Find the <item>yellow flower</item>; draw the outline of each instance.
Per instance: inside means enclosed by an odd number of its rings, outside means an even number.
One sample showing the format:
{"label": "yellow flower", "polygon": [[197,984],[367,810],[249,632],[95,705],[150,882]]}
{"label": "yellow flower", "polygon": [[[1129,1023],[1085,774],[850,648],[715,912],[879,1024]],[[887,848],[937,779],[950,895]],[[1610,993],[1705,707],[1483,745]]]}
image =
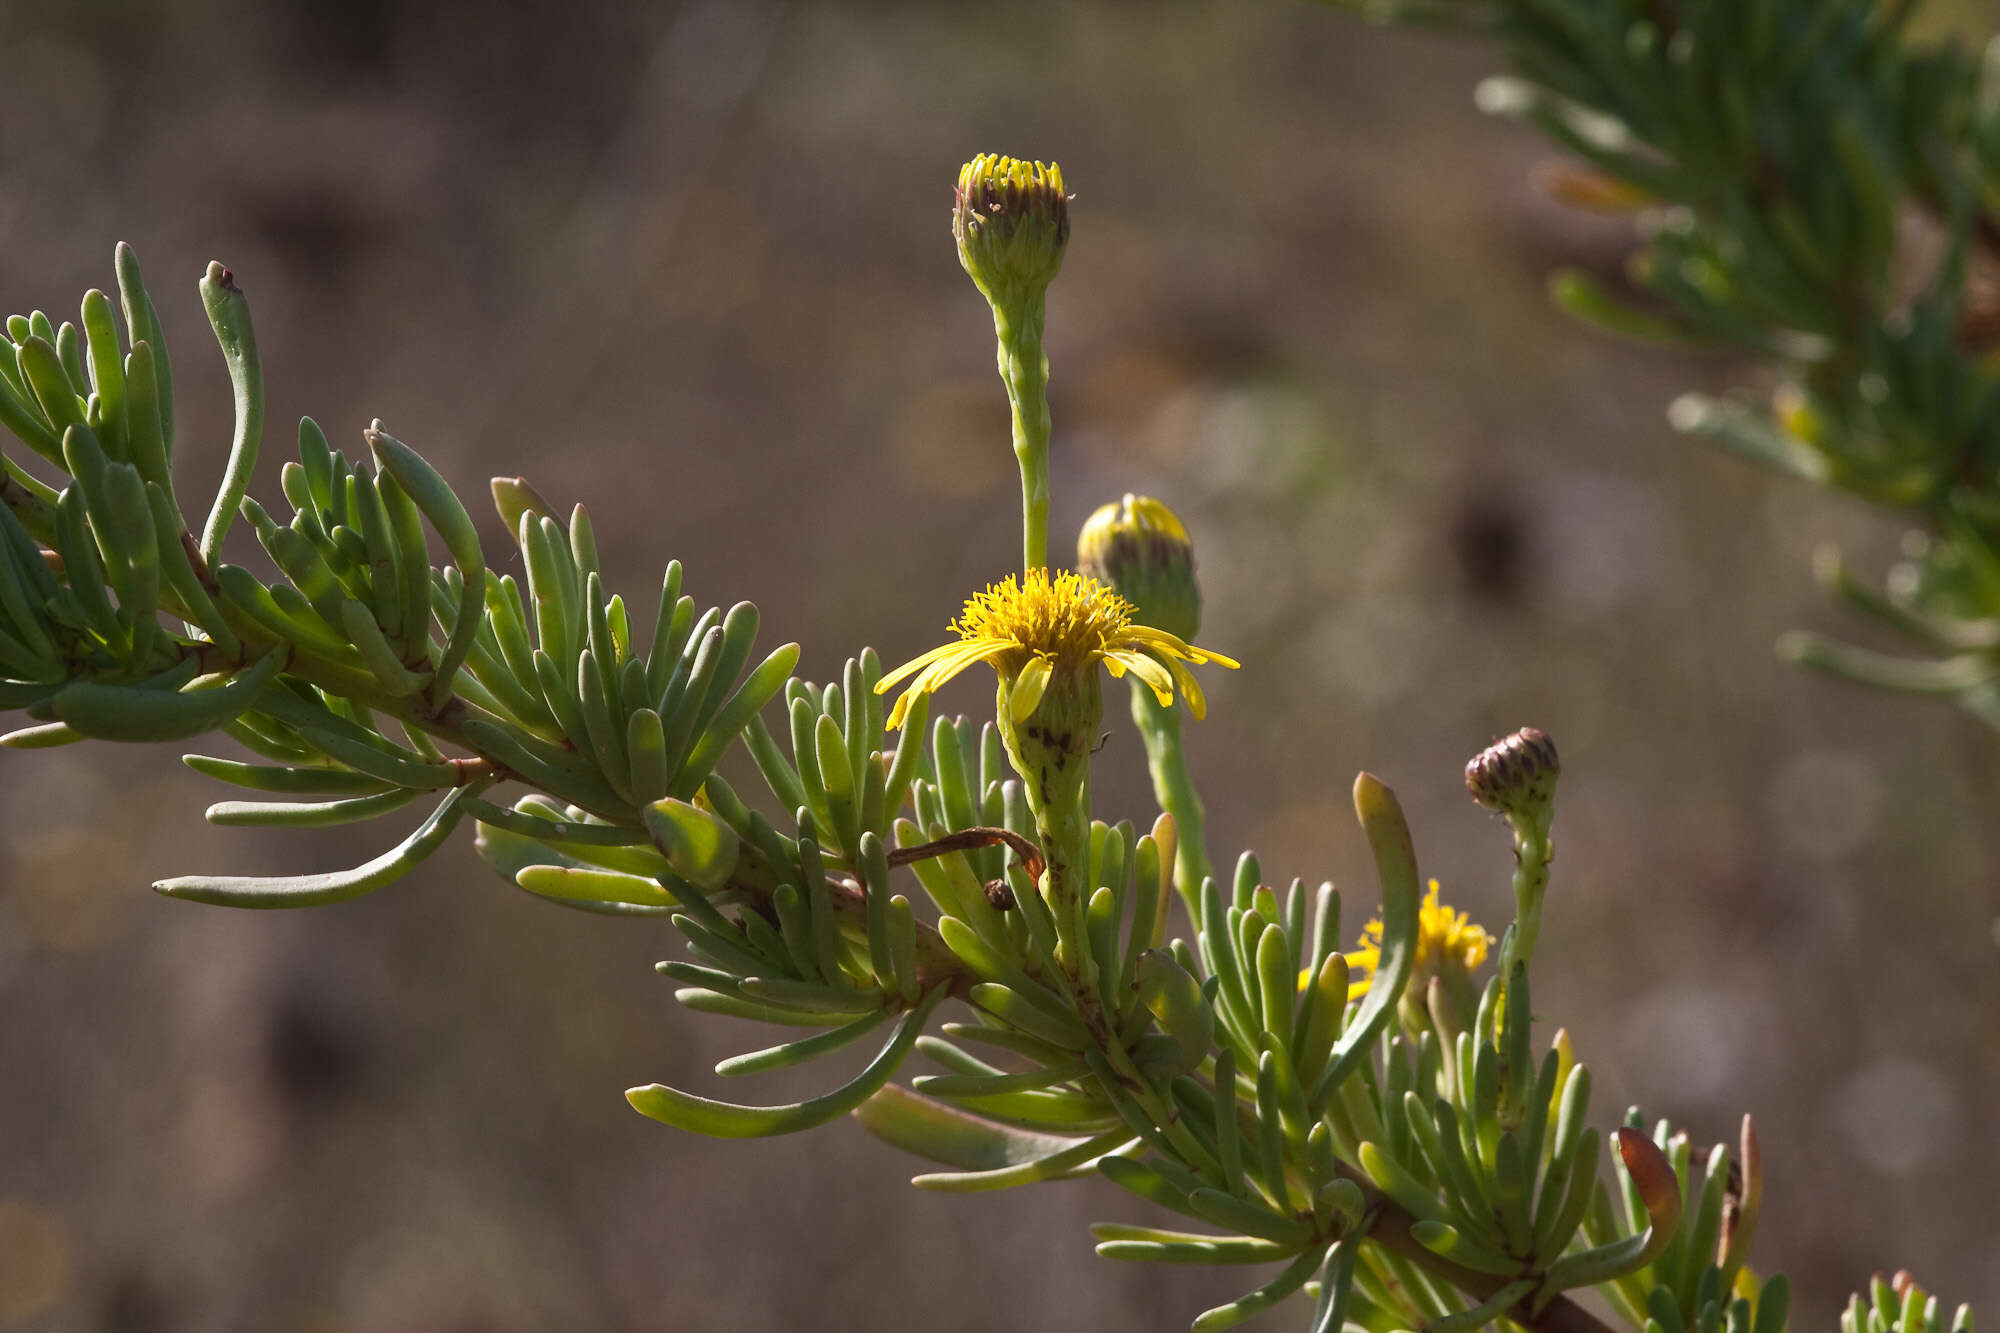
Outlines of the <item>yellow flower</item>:
{"label": "yellow flower", "polygon": [[[1415,959],[1408,993],[1419,994],[1447,963],[1454,966],[1467,975],[1484,962],[1493,937],[1482,927],[1470,922],[1465,912],[1455,912],[1439,902],[1439,883],[1433,878],[1421,907]],[[1350,965],[1359,975],[1350,983],[1349,1000],[1366,993],[1379,965],[1384,926],[1379,918],[1368,921],[1355,951],[1346,954]]]}
{"label": "yellow flower", "polygon": [[1239,664],[1226,656],[1192,646],[1169,632],[1134,623],[1132,605],[1110,588],[1085,575],[1034,568],[1018,582],[1013,575],[973,596],[950,628],[958,639],[925,653],[886,675],[875,688],[882,694],[907,678],[915,677],[895,705],[888,725],[899,727],[916,698],[932,692],[975,663],[987,662],[1011,687],[1008,709],[1014,722],[1025,721],[1039,705],[1052,678],[1072,679],[1102,663],[1115,678],[1129,670],[1150,688],[1163,706],[1171,703],[1177,685],[1197,720],[1205,715],[1205,699],[1186,663],[1214,663],[1233,669]]}

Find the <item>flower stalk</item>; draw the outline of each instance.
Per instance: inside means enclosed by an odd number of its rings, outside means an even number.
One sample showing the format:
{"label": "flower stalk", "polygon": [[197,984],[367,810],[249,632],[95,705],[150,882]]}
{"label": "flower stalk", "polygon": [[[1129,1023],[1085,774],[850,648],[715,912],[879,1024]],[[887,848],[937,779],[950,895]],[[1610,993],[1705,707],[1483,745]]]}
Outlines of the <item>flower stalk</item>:
{"label": "flower stalk", "polygon": [[1205,810],[1189,769],[1183,743],[1181,714],[1175,705],[1163,705],[1135,679],[1130,688],[1131,716],[1147,753],[1149,775],[1158,806],[1174,817],[1180,836],[1176,854],[1175,887],[1191,914],[1197,909],[1200,883],[1214,872],[1206,847]]}
{"label": "flower stalk", "polygon": [[1047,533],[1049,502],[1049,446],[1052,422],[1047,400],[1049,364],[1043,346],[1044,301],[1039,296],[1019,309],[994,306],[1000,373],[1008,394],[1013,445],[1021,476],[1023,524],[1023,570],[1047,567]]}
{"label": "flower stalk", "polygon": [[1520,730],[1486,748],[1466,765],[1466,785],[1476,802],[1504,815],[1513,834],[1516,865],[1512,881],[1516,917],[1502,942],[1500,974],[1510,978],[1516,965],[1529,965],[1537,941],[1553,852],[1550,837],[1555,786],[1561,770],[1555,745],[1545,732],[1531,727]]}
{"label": "flower stalk", "polygon": [[1060,166],[983,154],[963,167],[955,193],[953,228],[962,265],[989,302],[994,317],[999,372],[1009,399],[1013,446],[1021,476],[1023,517],[1023,573],[1047,566],[1050,414],[1047,398],[1049,364],[1043,345],[1047,287],[1059,273],[1070,227]]}
{"label": "flower stalk", "polygon": [[[1118,501],[1099,507],[1078,534],[1077,569],[1112,587],[1133,605],[1133,619],[1191,642],[1200,629],[1201,602],[1192,542],[1181,519],[1161,501],[1128,493]],[[1191,915],[1198,915],[1199,884],[1212,873],[1205,842],[1205,813],[1185,758],[1179,710],[1158,700],[1135,679],[1131,689],[1131,714],[1146,749],[1150,777],[1158,805],[1173,816],[1180,834],[1174,883]]]}

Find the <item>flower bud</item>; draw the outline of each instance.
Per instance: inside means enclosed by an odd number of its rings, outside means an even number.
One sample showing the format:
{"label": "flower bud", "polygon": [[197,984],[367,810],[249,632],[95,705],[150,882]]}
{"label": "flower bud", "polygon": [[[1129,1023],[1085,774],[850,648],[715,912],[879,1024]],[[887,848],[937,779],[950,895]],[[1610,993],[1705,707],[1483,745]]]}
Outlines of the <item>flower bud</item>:
{"label": "flower bud", "polygon": [[1548,809],[1561,768],[1556,749],[1548,734],[1531,727],[1522,729],[1488,747],[1466,765],[1466,786],[1479,805],[1516,817],[1535,817]]}
{"label": "flower bud", "polygon": [[1199,629],[1201,602],[1190,538],[1178,517],[1161,501],[1128,493],[1118,502],[1101,506],[1084,525],[1078,537],[1078,570],[1111,587],[1135,607],[1134,620],[1190,641]]}
{"label": "flower bud", "polygon": [[1059,166],[982,153],[962,168],[955,194],[953,229],[963,267],[990,302],[997,305],[1039,295],[1059,273],[1069,232],[1067,201]]}

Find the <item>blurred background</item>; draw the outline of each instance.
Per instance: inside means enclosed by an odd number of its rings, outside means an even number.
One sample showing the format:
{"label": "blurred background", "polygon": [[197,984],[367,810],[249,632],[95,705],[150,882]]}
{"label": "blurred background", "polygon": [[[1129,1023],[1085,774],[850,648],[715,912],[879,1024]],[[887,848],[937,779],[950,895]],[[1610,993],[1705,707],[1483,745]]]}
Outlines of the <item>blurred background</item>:
{"label": "blurred background", "polygon": [[[1854,1285],[1905,1264],[1935,1291],[2000,1316],[2000,741],[1959,713],[1825,683],[1773,660],[1779,631],[1842,627],[1810,582],[1809,553],[1831,539],[1870,571],[1894,559],[1900,533],[1862,508],[1779,483],[1672,435],[1663,407],[1682,388],[1771,387],[1726,358],[1624,348],[1564,321],[1541,295],[1557,261],[1617,274],[1629,226],[1565,212],[1534,190],[1542,142],[1474,111],[1470,88],[1498,57],[1483,45],[1379,30],[1288,0],[1051,0],[991,6],[750,0],[467,6],[382,0],[0,3],[0,306],[66,315],[129,239],[149,274],[179,372],[184,494],[212,485],[228,443],[228,390],[194,283],[220,257],[253,299],[271,398],[263,499],[303,412],[351,451],[377,414],[476,500],[488,475],[526,473],[556,500],[590,505],[613,584],[646,601],[674,556],[703,604],[750,598],[821,680],[865,643],[894,663],[936,643],[963,595],[1015,561],[1019,502],[986,310],[955,262],[947,211],[958,164],[982,149],[1060,160],[1075,194],[1069,261],[1049,301],[1058,533],[1128,488],[1168,499],[1194,530],[1209,609],[1201,639],[1246,665],[1208,678],[1212,719],[1190,732],[1220,860],[1254,846],[1270,879],[1336,880],[1355,932],[1377,898],[1345,792],[1364,765],[1397,787],[1446,897],[1497,929],[1508,916],[1508,836],[1462,792],[1461,764],[1497,734],[1533,722],[1562,746],[1557,858],[1535,994],[1597,1073],[1599,1125],[1633,1101],[1713,1143],[1756,1114],[1769,1180],[1757,1261],[1794,1274],[1794,1329],[1825,1329]],[[715,1059],[770,1042],[766,1030],[680,1011],[650,963],[672,952],[669,927],[562,912],[494,878],[462,838],[408,882],[335,910],[254,916],[160,900],[145,886],[164,873],[314,869],[365,860],[398,833],[226,834],[200,822],[213,789],[161,750],[90,745],[0,761],[0,1328],[31,1330],[378,1330],[1170,1329],[1254,1283],[1247,1272],[1122,1267],[1093,1257],[1084,1223],[1147,1211],[1099,1181],[972,1199],[909,1190],[917,1166],[846,1123],[775,1143],[704,1142],[633,1115],[620,1091],[656,1079],[716,1093]],[[1111,815],[1149,816],[1141,750],[1115,701],[1099,790]],[[777,1076],[721,1095],[786,1100],[809,1086]],[[967,677],[943,705],[986,708],[990,687]],[[489,555],[512,549],[482,512]]]}

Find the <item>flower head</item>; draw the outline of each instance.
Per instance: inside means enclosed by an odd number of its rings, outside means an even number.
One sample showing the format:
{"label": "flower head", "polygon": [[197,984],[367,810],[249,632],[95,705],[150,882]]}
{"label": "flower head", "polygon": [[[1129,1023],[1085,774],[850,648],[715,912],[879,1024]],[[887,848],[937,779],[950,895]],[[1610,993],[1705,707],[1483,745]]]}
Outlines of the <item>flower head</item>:
{"label": "flower head", "polygon": [[1475,800],[1485,807],[1517,817],[1534,817],[1547,813],[1560,772],[1560,762],[1554,743],[1544,731],[1528,726],[1492,744],[1469,762],[1466,768],[1466,785]]}
{"label": "flower head", "polygon": [[1233,659],[1191,645],[1166,631],[1134,623],[1132,605],[1113,590],[1087,575],[1034,568],[1018,581],[1012,575],[974,595],[950,627],[957,640],[929,651],[887,674],[876,687],[879,694],[914,676],[893,710],[889,726],[898,727],[916,698],[932,692],[975,663],[988,663],[1000,675],[1011,721],[1020,722],[1033,715],[1052,685],[1073,684],[1093,672],[1100,661],[1115,678],[1129,670],[1149,687],[1162,705],[1170,704],[1177,686],[1197,719],[1205,715],[1205,699],[1186,663],[1238,666]]}
{"label": "flower head", "polygon": [[963,267],[990,300],[997,303],[1013,295],[1042,292],[1059,273],[1069,233],[1068,202],[1059,165],[1019,160],[994,154],[982,154],[963,166],[955,191],[953,228]]}
{"label": "flower head", "polygon": [[1195,578],[1193,546],[1185,527],[1170,508],[1158,500],[1128,493],[1118,502],[1102,506],[1087,520],[1078,537],[1078,569],[1115,589],[1133,604],[1136,619],[1189,640],[1199,630],[1200,592]]}
{"label": "flower head", "polygon": [[[1415,958],[1407,994],[1422,995],[1431,978],[1452,970],[1465,977],[1483,963],[1493,939],[1483,927],[1470,922],[1466,912],[1455,912],[1440,902],[1440,884],[1433,878],[1420,909]],[[1368,991],[1379,964],[1384,927],[1379,918],[1368,921],[1355,951],[1346,954],[1351,967],[1360,973],[1350,984],[1350,1000]]]}

